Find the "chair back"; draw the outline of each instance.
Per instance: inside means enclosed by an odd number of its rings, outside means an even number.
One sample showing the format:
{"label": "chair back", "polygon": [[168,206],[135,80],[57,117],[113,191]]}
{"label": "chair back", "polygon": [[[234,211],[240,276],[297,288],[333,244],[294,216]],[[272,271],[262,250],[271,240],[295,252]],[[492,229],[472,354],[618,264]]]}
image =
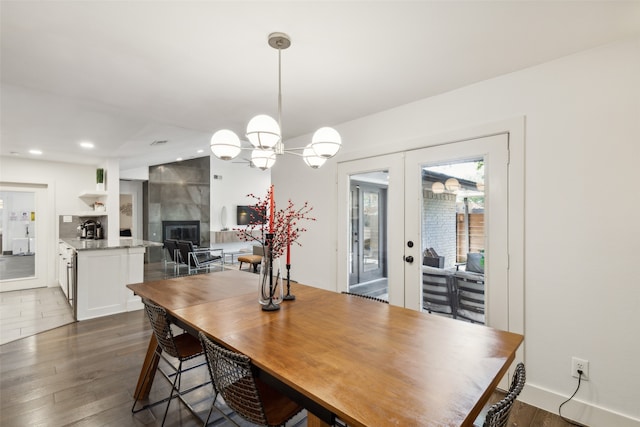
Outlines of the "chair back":
{"label": "chair back", "polygon": [[195,256],[191,256],[188,254],[194,252],[194,244],[190,241],[181,241],[183,240],[177,241],[178,250],[181,257],[183,262],[189,264],[193,267],[197,267],[196,262]]}
{"label": "chair back", "polygon": [[171,323],[164,308],[157,305],[146,299],[142,299],[147,315],[149,318],[154,334],[161,349],[172,357],[179,358],[179,353],[175,343],[173,334],[170,327]]}
{"label": "chair back", "polygon": [[519,363],[516,367],[509,391],[504,398],[490,407],[485,418],[483,427],[505,427],[507,423],[513,404],[525,385],[526,375],[524,363]]}
{"label": "chair back", "polygon": [[383,299],[367,295],[360,294],[348,292],[343,291],[342,294],[354,296],[379,302],[389,304],[389,302]]}
{"label": "chair back", "polygon": [[174,262],[178,263],[181,261],[175,257],[179,256],[177,242],[177,240],[169,239],[164,240],[164,245],[165,249],[169,252],[170,259]]}
{"label": "chair back", "polygon": [[212,380],[216,388],[222,396],[226,404],[239,415],[252,423],[260,425],[268,425],[266,413],[258,390],[252,369],[250,358],[245,355],[228,350],[212,341],[200,331],[199,336],[205,352]]}
{"label": "chair back", "polygon": [[485,288],[484,275],[475,273],[459,271],[455,273],[455,284],[457,291],[457,317],[476,323],[480,323],[484,324],[485,320]]}
{"label": "chair back", "polygon": [[422,266],[423,309],[428,311],[429,313],[433,312],[450,315],[456,319],[456,304],[455,295],[453,289],[453,278],[451,274],[442,269],[426,266]]}

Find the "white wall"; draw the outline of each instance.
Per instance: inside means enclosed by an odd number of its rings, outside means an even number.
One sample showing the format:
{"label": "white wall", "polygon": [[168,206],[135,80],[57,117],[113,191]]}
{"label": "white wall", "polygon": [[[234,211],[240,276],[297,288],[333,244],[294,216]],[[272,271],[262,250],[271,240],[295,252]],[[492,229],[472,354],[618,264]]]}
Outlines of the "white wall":
{"label": "white wall", "polygon": [[[634,368],[640,358],[640,284],[634,271],[640,232],[632,223],[640,206],[640,193],[635,189],[640,153],[640,39],[634,39],[574,55],[337,126],[343,138],[343,151],[319,170],[310,170],[297,158],[283,157],[271,172],[278,203],[292,197],[295,203],[311,202],[317,220],[300,240],[303,246],[292,251],[292,275],[296,280],[335,290],[336,266],[336,162],[346,158],[362,157],[416,147],[433,136],[522,116],[526,117],[525,178],[525,361],[527,368],[527,386],[521,399],[557,414],[558,405],[574,391],[577,381],[569,375],[572,355],[590,360],[590,381],[584,382],[574,401],[563,408],[563,414],[591,426],[640,426],[640,370]],[[294,147],[308,143],[310,137],[288,142]]]}
{"label": "white wall", "polygon": [[[226,206],[227,216],[227,228],[232,229],[238,227],[236,221],[236,206],[241,205],[254,205],[256,200],[246,196],[252,193],[261,198],[266,195],[271,182],[270,170],[264,171],[257,168],[252,168],[247,165],[223,161],[211,156],[211,187],[210,216],[211,220],[210,231],[220,231],[222,227],[221,220],[222,207]],[[239,157],[243,157],[242,152]]]}
{"label": "white wall", "polygon": [[46,241],[45,253],[46,257],[46,280],[47,286],[57,286],[56,271],[56,261],[58,250],[58,215],[70,215],[90,210],[86,203],[77,196],[84,191],[95,191],[96,185],[96,165],[81,165],[33,160],[11,157],[0,157],[0,181],[7,182],[38,184],[47,185],[47,216],[35,214],[37,221],[42,221],[41,225],[44,235],[38,235]]}
{"label": "white wall", "polygon": [[[119,184],[120,189],[118,193],[123,194],[132,195],[133,212],[131,220],[133,224],[132,229],[132,236],[133,238],[142,240],[144,228],[143,221],[143,185],[142,181],[133,181],[121,180]],[[120,228],[125,228],[121,223]]]}

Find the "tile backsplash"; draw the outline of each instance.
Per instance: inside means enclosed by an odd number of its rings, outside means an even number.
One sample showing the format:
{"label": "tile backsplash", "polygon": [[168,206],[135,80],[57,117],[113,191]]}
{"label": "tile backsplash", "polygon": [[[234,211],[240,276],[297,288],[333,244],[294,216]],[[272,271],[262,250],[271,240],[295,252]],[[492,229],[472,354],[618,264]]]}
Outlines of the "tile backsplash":
{"label": "tile backsplash", "polygon": [[102,216],[93,217],[75,216],[71,216],[71,222],[64,222],[65,217],[69,218],[69,215],[59,215],[59,239],[71,239],[75,238],[80,237],[80,230],[77,228],[85,221],[91,219],[95,220],[100,222],[103,229],[104,236],[107,236],[108,217],[106,215]]}

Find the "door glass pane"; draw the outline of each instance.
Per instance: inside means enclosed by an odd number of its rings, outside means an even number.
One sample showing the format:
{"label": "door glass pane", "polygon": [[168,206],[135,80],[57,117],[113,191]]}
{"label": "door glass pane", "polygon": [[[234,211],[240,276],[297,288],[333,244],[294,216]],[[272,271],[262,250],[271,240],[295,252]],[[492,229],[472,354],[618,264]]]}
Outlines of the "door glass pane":
{"label": "door glass pane", "polygon": [[423,197],[421,219],[421,225],[423,266],[427,267],[423,272],[425,309],[433,313],[445,315],[476,323],[485,323],[484,309],[485,305],[484,291],[485,239],[484,214],[485,210],[484,183],[484,160],[481,158],[442,164],[427,165],[422,168]]}
{"label": "door glass pane", "polygon": [[360,257],[359,246],[359,187],[352,183],[350,190],[350,220],[349,233],[350,237],[349,242],[349,255],[350,259],[349,266],[349,284],[358,283],[358,269]]}
{"label": "door glass pane", "polygon": [[35,236],[35,194],[31,192],[11,191],[0,191],[0,254],[0,280],[11,280],[21,278],[35,277]]}
{"label": "door glass pane", "polygon": [[388,299],[388,284],[386,238],[387,222],[386,200],[388,185],[388,172],[384,170],[353,175],[350,176],[350,205],[351,209],[349,255],[350,253],[349,292],[372,296],[379,298]]}
{"label": "door glass pane", "polygon": [[376,270],[380,267],[380,262],[379,258],[380,254],[379,215],[379,193],[371,191],[363,191],[363,233],[364,243],[363,254],[364,264],[363,268],[365,272]]}

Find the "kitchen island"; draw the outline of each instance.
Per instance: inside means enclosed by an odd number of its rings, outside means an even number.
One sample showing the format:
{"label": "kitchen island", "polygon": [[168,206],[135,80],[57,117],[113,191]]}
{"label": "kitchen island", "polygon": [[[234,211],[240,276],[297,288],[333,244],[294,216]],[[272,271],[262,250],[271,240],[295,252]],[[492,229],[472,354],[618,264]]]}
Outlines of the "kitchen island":
{"label": "kitchen island", "polygon": [[125,238],[110,240],[75,239],[61,239],[61,243],[75,251],[75,271],[72,275],[72,287],[75,291],[72,295],[68,295],[70,302],[74,307],[77,320],[84,320],[143,308],[140,298],[134,295],[125,285],[143,282],[144,278],[144,257],[147,247],[154,246],[162,246],[161,243],[129,238]]}

